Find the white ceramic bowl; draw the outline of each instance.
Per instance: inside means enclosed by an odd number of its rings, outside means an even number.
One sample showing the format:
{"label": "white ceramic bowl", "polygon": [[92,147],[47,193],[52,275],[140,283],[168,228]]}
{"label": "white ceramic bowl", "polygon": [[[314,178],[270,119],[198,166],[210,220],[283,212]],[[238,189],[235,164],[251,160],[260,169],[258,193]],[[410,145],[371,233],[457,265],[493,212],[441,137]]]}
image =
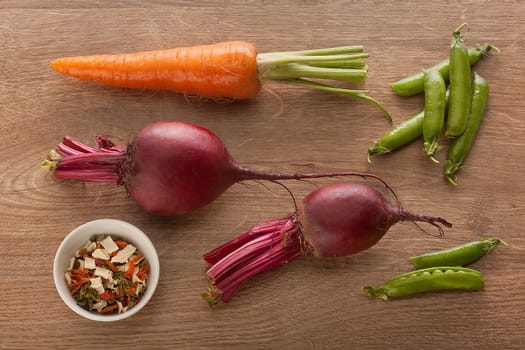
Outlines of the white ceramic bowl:
{"label": "white ceramic bowl", "polygon": [[[58,292],[65,304],[78,314],[86,318],[97,321],[114,321],[123,319],[131,316],[139,311],[146,305],[153,295],[157,286],[160,272],[160,266],[158,256],[155,248],[147,235],[136,227],[126,222],[113,219],[101,219],[88,222],[78,227],[66,236],[60,245],[56,254],[53,267],[54,281]],[[131,243],[143,253],[149,264],[150,268],[148,276],[146,291],[138,303],[127,311],[119,314],[99,314],[91,312],[79,306],[71,294],[64,275],[75,252],[86,243],[93,234],[113,234]]]}

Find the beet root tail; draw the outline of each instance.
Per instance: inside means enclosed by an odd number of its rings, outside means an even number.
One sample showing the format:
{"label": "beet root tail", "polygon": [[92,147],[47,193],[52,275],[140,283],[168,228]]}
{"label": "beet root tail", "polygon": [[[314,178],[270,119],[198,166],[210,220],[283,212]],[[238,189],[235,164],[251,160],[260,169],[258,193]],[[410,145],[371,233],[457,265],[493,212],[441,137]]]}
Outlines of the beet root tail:
{"label": "beet root tail", "polygon": [[401,211],[400,216],[400,221],[404,221],[421,222],[427,223],[437,228],[440,237],[444,236],[444,231],[443,227],[451,228],[453,224],[449,222],[449,221],[442,217],[438,217],[427,215],[417,214],[409,212]]}

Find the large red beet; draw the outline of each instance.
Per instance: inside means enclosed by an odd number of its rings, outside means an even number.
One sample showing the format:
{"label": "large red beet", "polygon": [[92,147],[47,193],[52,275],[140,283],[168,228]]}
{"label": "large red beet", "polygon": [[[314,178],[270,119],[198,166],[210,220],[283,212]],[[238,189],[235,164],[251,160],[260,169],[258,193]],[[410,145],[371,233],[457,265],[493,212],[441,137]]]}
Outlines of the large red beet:
{"label": "large red beet", "polygon": [[69,136],[64,137],[63,141],[48,157],[44,165],[54,171],[55,178],[103,182],[113,182],[125,186],[132,199],[148,212],[159,215],[176,215],[188,213],[213,201],[236,182],[255,179],[266,180],[300,179],[351,175],[378,178],[374,175],[354,172],[316,174],[283,174],[259,171],[242,167],[233,160],[222,141],[209,130],[193,124],[175,121],[160,121],[142,128],[128,146],[117,146],[102,136],[97,137],[99,149],[92,148]]}

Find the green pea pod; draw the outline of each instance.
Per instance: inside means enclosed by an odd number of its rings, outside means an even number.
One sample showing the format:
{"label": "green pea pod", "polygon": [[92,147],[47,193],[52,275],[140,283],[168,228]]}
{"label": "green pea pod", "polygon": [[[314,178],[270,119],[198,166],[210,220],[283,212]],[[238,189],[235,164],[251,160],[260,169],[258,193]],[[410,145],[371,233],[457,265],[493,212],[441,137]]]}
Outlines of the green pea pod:
{"label": "green pea pod", "polygon": [[472,269],[460,267],[433,267],[429,268],[413,271],[400,275],[391,279],[376,287],[368,286],[363,287],[364,293],[370,297],[378,297],[386,300],[390,297],[403,297],[431,291],[456,290],[479,291],[484,289],[484,278],[480,272]]}
{"label": "green pea pod", "polygon": [[425,102],[424,115],[422,129],[424,142],[423,147],[423,151],[430,159],[436,163],[439,163],[435,157],[436,153],[442,148],[439,144],[439,140],[441,135],[445,119],[446,99],[446,88],[444,79],[438,71],[428,70],[424,72],[424,84]]}
{"label": "green pea pod", "polygon": [[416,269],[421,269],[439,266],[464,266],[476,261],[496,248],[500,243],[507,244],[498,237],[494,237],[478,241],[471,242],[461,245],[409,258],[409,261],[414,265]]}
{"label": "green pea pod", "polygon": [[[416,74],[409,76],[389,84],[389,85],[398,96],[410,96],[415,95],[424,91],[424,74],[422,70]],[[486,44],[479,47],[469,49],[468,51],[469,61],[471,66],[477,63],[482,58],[486,56],[491,49],[499,52],[499,49],[490,44]],[[449,80],[449,68],[450,60],[448,58],[425,70],[436,70],[440,72],[446,82]]]}
{"label": "green pea pod", "polygon": [[460,31],[467,24],[461,24],[453,33],[453,38],[450,51],[449,86],[450,86],[450,98],[445,135],[452,138],[461,135],[464,131],[466,127],[470,113],[471,87],[471,71],[467,49],[465,45]]}
{"label": "green pea pod", "polygon": [[466,130],[462,135],[456,138],[450,143],[444,169],[444,174],[451,184],[457,185],[457,172],[470,151],[473,145],[479,130],[485,111],[488,99],[489,90],[488,83],[485,79],[475,72],[472,85],[473,89],[471,100],[471,111]]}
{"label": "green pea pod", "polygon": [[392,129],[379,140],[375,142],[374,146],[368,149],[368,160],[370,163],[370,156],[377,154],[385,154],[397,149],[411,142],[421,136],[424,113],[424,111],[421,111],[398,125]]}
{"label": "green pea pod", "polygon": [[[410,143],[421,136],[423,132],[423,126],[424,110],[423,110],[397,125],[375,142],[373,146],[368,149],[368,161],[372,162],[370,157],[376,154],[386,154]],[[449,92],[447,88],[445,102],[445,108],[448,106]]]}

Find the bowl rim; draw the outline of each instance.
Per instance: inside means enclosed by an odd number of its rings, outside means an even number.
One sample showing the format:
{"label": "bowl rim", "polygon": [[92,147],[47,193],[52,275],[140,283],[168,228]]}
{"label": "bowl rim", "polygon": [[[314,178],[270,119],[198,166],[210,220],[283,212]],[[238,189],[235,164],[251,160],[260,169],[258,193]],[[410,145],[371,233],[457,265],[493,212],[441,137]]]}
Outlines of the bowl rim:
{"label": "bowl rim", "polygon": [[[115,321],[127,318],[135,314],[143,308],[149,301],[153,295],[157,287],[160,274],[160,265],[158,255],[154,245],[146,234],[137,227],[125,221],[111,218],[104,218],[86,222],[78,226],[69,233],[61,242],[56,252],[53,264],[53,272],[55,287],[63,302],[72,310],[79,315],[91,320],[98,321]],[[148,283],[146,291],[138,303],[129,310],[119,314],[111,314],[105,315],[93,313],[79,306],[70,294],[64,276],[67,266],[62,265],[64,255],[66,255],[68,260],[74,255],[74,250],[71,250],[71,241],[78,240],[82,237],[87,236],[86,241],[92,234],[101,233],[111,233],[111,231],[123,231],[114,234],[121,237],[127,241],[132,243],[143,252],[150,266],[150,274],[148,278]],[[122,235],[129,235],[134,237],[122,237]],[[82,243],[81,243],[73,249],[78,249]],[[107,232],[99,232],[102,230]]]}

